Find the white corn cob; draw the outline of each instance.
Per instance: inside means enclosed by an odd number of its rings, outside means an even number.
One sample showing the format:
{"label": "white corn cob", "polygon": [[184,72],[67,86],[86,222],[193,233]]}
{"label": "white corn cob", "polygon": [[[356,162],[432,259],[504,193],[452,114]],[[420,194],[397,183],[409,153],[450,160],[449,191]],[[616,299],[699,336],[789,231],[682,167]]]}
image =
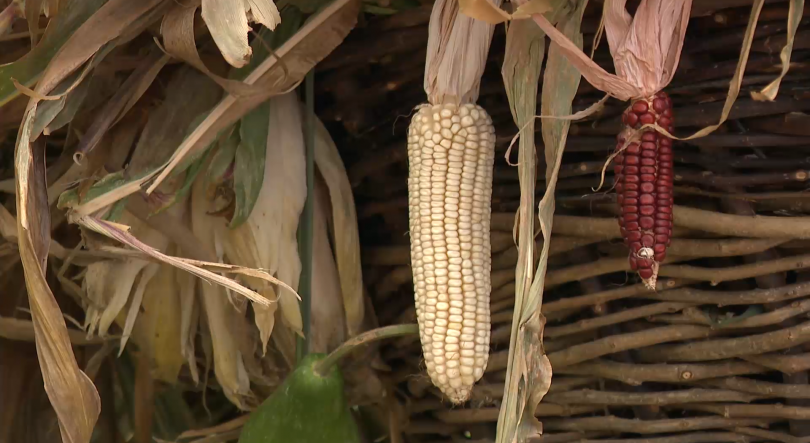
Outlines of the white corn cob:
{"label": "white corn cob", "polygon": [[409,209],[412,265],[415,293],[415,303],[423,351],[428,373],[434,383],[454,404],[468,400],[473,384],[482,377],[488,360],[490,336],[490,290],[491,250],[490,237],[491,199],[495,136],[491,119],[484,109],[474,104],[422,105],[411,121],[408,137],[409,179]]}

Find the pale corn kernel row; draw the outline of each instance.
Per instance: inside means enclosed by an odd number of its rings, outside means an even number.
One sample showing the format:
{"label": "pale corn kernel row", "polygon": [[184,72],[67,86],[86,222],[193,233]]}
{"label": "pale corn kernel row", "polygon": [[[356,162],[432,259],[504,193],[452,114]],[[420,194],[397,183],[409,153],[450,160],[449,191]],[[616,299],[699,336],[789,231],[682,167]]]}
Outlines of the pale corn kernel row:
{"label": "pale corn kernel row", "polygon": [[490,337],[491,247],[490,238],[491,200],[495,135],[491,119],[481,106],[471,104],[457,105],[422,105],[411,121],[408,138],[409,178],[409,223],[416,312],[427,371],[432,381],[454,404],[468,400],[473,385],[483,374],[488,360]]}

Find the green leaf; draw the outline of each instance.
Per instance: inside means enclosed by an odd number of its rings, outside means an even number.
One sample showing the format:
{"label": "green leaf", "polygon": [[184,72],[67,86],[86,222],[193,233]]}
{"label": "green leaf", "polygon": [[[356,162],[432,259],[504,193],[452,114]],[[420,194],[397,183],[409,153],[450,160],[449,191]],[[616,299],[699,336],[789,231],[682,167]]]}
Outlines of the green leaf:
{"label": "green leaf", "polygon": [[239,128],[241,140],[236,150],[233,175],[234,179],[233,183],[236,202],[234,215],[230,223],[230,227],[234,228],[244,223],[252,211],[258,197],[263,184],[268,134],[268,127],[270,112],[270,102],[265,102],[242,118]]}
{"label": "green leaf", "polygon": [[229,133],[223,135],[216,151],[207,170],[205,187],[207,188],[222,182],[228,171],[232,167],[240,140],[238,127],[239,122],[229,129]]}
{"label": "green leaf", "polygon": [[54,56],[73,33],[108,0],[68,0],[60,10],[57,16],[52,20],[38,45],[22,58],[12,63],[0,66],[0,108],[21,93],[13,85],[12,78],[16,80],[27,87],[31,87],[39,78]]}
{"label": "green leaf", "polygon": [[327,375],[320,375],[315,370],[315,365],[326,357],[322,354],[310,354],[303,359],[292,373],[287,376],[282,385],[253,412],[243,428],[238,443],[360,443],[359,431],[345,398],[343,378],[337,366],[333,366]]}

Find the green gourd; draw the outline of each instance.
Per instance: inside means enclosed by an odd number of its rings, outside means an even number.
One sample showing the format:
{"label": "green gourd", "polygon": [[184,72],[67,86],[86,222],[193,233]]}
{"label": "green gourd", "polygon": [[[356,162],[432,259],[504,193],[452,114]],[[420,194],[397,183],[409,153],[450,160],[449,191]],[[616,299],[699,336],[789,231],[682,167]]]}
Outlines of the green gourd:
{"label": "green gourd", "polygon": [[239,439],[239,443],[360,443],[359,430],[348,406],[344,393],[344,382],[337,365],[332,365],[327,374],[321,376],[316,369],[318,363],[326,357],[324,354],[309,354],[301,361],[293,372],[287,376],[283,384],[254,411],[244,426]]}

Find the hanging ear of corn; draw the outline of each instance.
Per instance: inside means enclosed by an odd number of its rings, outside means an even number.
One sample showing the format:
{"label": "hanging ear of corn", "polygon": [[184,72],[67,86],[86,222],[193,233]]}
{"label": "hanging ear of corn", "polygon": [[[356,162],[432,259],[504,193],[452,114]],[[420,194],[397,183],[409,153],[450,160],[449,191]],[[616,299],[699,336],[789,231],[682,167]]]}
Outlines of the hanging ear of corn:
{"label": "hanging ear of corn", "polygon": [[494,147],[494,128],[487,112],[475,103],[494,27],[459,14],[457,0],[440,0],[435,2],[431,17],[424,85],[431,105],[422,105],[411,121],[408,136],[409,180],[409,219],[413,276],[417,317],[427,370],[433,382],[454,404],[466,401],[473,385],[484,374],[489,352],[490,326],[489,298],[490,294],[491,247],[489,238]]}

